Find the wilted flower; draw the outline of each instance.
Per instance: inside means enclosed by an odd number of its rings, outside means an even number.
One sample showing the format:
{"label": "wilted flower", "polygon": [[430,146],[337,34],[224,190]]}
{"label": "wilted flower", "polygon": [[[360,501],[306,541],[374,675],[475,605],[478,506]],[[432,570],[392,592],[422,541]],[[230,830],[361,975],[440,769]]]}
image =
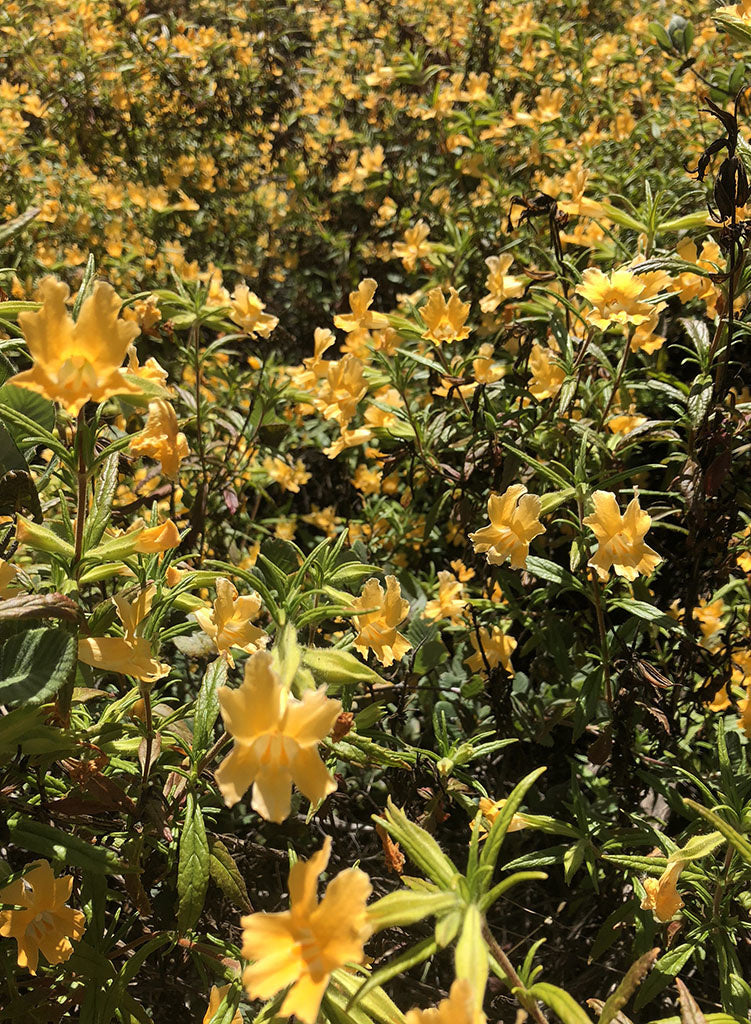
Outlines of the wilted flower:
{"label": "wilted flower", "polygon": [[406,1024],[485,1024],[486,1019],[484,1013],[477,1009],[473,987],[467,979],[458,979],[453,982],[448,999],[441,1001],[437,1007],[424,1010],[413,1009],[406,1014],[405,1018]]}
{"label": "wilted flower", "polygon": [[234,646],[248,653],[254,653],[268,641],[268,636],[263,629],[254,625],[252,620],[256,618],[261,608],[261,598],[255,593],[249,595],[239,596],[235,587],[228,578],[220,577],[216,579],[216,598],[211,611],[207,608],[198,609],[194,614],[197,621],[201,628],[214,642],[220,655],[234,668],[234,662],[231,651]]}
{"label": "wilted flower", "polygon": [[305,1024],[315,1024],[323,997],[332,972],[348,963],[362,961],[364,943],[373,931],[368,921],[366,902],[372,890],[368,876],[358,868],[348,868],[338,874],[329,884],[322,901],[317,900],[317,880],[328,864],[331,850],[331,838],[327,837],[322,848],[307,861],[298,861],[291,867],[289,876],[290,910],[277,913],[255,913],[242,918],[243,937],[242,956],[253,961],[243,972],[243,982],[251,999],[267,1000],[281,990],[291,986],[278,1012],[284,1017],[295,1016]]}
{"label": "wilted flower", "polygon": [[15,589],[14,585],[18,571],[17,567],[0,558],[0,599],[5,599],[14,595]]}
{"label": "wilted flower", "polygon": [[643,883],[646,894],[640,908],[652,910],[660,922],[669,922],[684,904],[677,890],[677,884],[678,878],[685,864],[683,860],[676,860],[671,863],[670,858],[667,867],[659,879],[649,878],[645,879]]}
{"label": "wilted flower", "polygon": [[9,383],[30,389],[61,405],[72,415],[76,415],[88,400],[99,402],[118,394],[139,392],[138,386],[127,380],[121,368],[129,345],[140,332],[137,324],[118,318],[121,302],[111,286],[103,282],[96,282],[92,292],[84,301],[77,322],[68,314],[65,305],[69,292],[68,286],[52,277],[45,277],[39,287],[43,307],[36,312],[23,312],[18,315],[18,322],[26,339],[34,364],[32,368],[12,377]]}
{"label": "wilted flower", "polygon": [[651,517],[641,510],[638,497],[633,498],[627,507],[625,514],[621,515],[615,495],[611,492],[597,491],[592,494],[595,511],[583,519],[583,523],[591,527],[599,542],[597,550],[587,564],[595,569],[600,579],[607,580],[611,565],[617,574],[632,582],[641,573],[650,574],[662,559],[656,552],[644,543],[644,537],[651,526]]}
{"label": "wilted flower", "polygon": [[439,345],[465,339],[469,336],[470,330],[465,323],[470,310],[470,303],[462,303],[455,288],[450,288],[450,299],[446,301],[441,288],[437,287],[428,292],[427,303],[419,310],[426,327],[422,337]]}
{"label": "wilted flower", "polygon": [[152,527],[145,527],[143,520],[135,520],[131,531],[134,535],[134,549],[135,553],[147,554],[160,553],[178,546],[180,541],[179,532],[175,523],[172,519],[167,519],[162,523]]}
{"label": "wilted flower", "polygon": [[485,553],[489,564],[502,564],[508,557],[512,569],[521,569],[525,567],[531,539],[546,531],[540,521],[541,501],[539,496],[528,494],[525,485],[516,484],[509,487],[503,495],[491,494],[488,501],[489,525],[469,535],[476,553]]}
{"label": "wilted flower", "polygon": [[243,685],[237,689],[221,687],[218,692],[224,726],[235,740],[234,748],[214,773],[217,783],[227,806],[234,806],[253,784],[252,808],[267,820],[282,822],[290,813],[292,782],[315,805],[336,789],[336,784],[320,757],[316,747],[329,733],[342,709],[339,701],[327,698],[325,686],[306,691],[300,701],[292,696],[273,667],[272,654],[261,650],[246,661]]}
{"label": "wilted flower", "polygon": [[180,462],[190,453],[185,433],[179,432],[177,417],[172,405],[165,400],[159,399],[149,404],[148,415],[143,431],[134,437],[130,444],[130,450],[136,455],[151,457],[160,462],[164,475],[173,480],[177,478]]}
{"label": "wilted flower", "polygon": [[85,914],[64,905],[72,892],[73,876],[64,876],[56,879],[48,861],[40,860],[22,877],[0,889],[0,904],[14,905],[20,909],[0,909],[0,936],[16,939],[18,949],[17,963],[19,967],[28,969],[31,974],[36,974],[40,951],[52,966],[67,961],[74,951],[70,939],[79,940],[85,931]]}
{"label": "wilted flower", "polygon": [[401,659],[413,645],[396,628],[407,616],[410,604],[402,598],[399,583],[395,576],[389,575],[386,579],[386,593],[376,578],[371,578],[365,583],[361,595],[352,602],[354,609],[361,612],[353,617],[353,624],[357,632],[354,645],[361,654],[366,655],[369,649],[373,651],[377,659],[386,667]]}
{"label": "wilted flower", "polygon": [[475,630],[470,635],[470,641],[476,653],[465,659],[465,663],[472,672],[485,672],[486,661],[491,671],[500,664],[508,674],[513,674],[513,669],[510,658],[517,645],[516,640],[503,632],[499,626],[493,626],[491,633],[484,627],[479,628],[479,640]]}

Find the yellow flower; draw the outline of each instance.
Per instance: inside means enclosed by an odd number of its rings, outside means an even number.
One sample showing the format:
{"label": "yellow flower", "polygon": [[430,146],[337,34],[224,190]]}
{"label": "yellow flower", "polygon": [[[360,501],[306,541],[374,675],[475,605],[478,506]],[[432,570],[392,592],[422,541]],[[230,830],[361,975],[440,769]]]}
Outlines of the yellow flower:
{"label": "yellow flower", "polygon": [[596,511],[582,520],[584,524],[590,526],[598,540],[598,548],[587,564],[595,569],[601,581],[607,580],[612,565],[616,574],[632,581],[641,573],[650,574],[662,559],[656,552],[644,543],[644,537],[651,526],[651,517],[641,510],[638,497],[633,498],[627,507],[625,514],[621,515],[615,495],[611,492],[595,491],[592,496]]}
{"label": "yellow flower", "polygon": [[632,404],[629,408],[628,413],[620,413],[610,418],[607,423],[608,429],[615,434],[627,434],[647,422],[647,418],[635,414],[635,406]]}
{"label": "yellow flower", "polygon": [[284,490],[299,494],[300,486],[305,484],[311,479],[311,474],[306,470],[303,461],[299,459],[292,465],[283,459],[275,457],[266,457],[262,464],[264,470],[270,478]]}
{"label": "yellow flower", "polygon": [[[140,365],[135,344],[131,344],[128,349],[128,373],[145,381],[155,384],[161,388],[165,388],[168,377],[167,373],[153,356],[148,358],[145,364]],[[123,313],[125,319],[132,319],[126,317],[127,309]]]}
{"label": "yellow flower", "polygon": [[138,392],[138,387],[127,380],[121,367],[129,346],[139,331],[138,325],[118,318],[121,301],[110,285],[97,281],[92,292],[82,305],[78,319],[75,323],[64,307],[69,293],[68,285],[46,276],[40,284],[42,307],[38,312],[21,312],[18,319],[34,363],[32,368],[12,377],[9,382],[32,390],[61,405],[72,415],[76,415],[88,400],[99,402],[118,394]]}
{"label": "yellow flower", "polygon": [[737,721],[738,728],[742,730],[747,738],[751,740],[751,683],[746,687],[746,697],[739,700],[738,705],[740,716]]}
{"label": "yellow flower", "polygon": [[189,454],[187,439],[183,433],[178,431],[178,423],[176,414],[171,404],[165,400],[159,399],[149,404],[148,415],[143,431],[130,442],[130,450],[137,455],[150,457],[161,463],[163,474],[174,481],[177,477],[180,461]]}
{"label": "yellow flower", "polygon": [[363,373],[364,367],[360,359],[348,353],[343,359],[328,362],[326,366],[326,379],[319,386],[319,394],[313,398],[314,405],[321,413],[325,419],[334,419],[344,431],[355,414],[359,403],[368,389]]}
{"label": "yellow flower", "polygon": [[[203,1019],[202,1024],[209,1024],[219,1008],[225,996],[232,986],[228,984],[220,987],[214,985],[211,989],[209,1004]],[[242,1017],[238,1008],[230,1024],[243,1024]]]}
{"label": "yellow flower", "polygon": [[194,612],[197,621],[201,628],[214,642],[220,655],[234,668],[234,661],[230,649],[236,647],[248,653],[254,653],[268,641],[268,635],[260,628],[254,625],[252,620],[257,617],[261,607],[261,598],[255,593],[239,597],[236,589],[229,579],[219,577],[216,581],[216,599],[211,610],[205,607]]}
{"label": "yellow flower", "polygon": [[516,639],[503,633],[502,629],[498,626],[493,626],[491,634],[484,626],[479,628],[479,642],[475,630],[470,635],[470,641],[475,651],[469,658],[465,659],[465,663],[472,672],[485,672],[486,661],[491,671],[500,664],[508,674],[513,674],[513,667],[510,660],[511,656],[517,645]]}
{"label": "yellow flower", "polygon": [[437,597],[427,603],[423,611],[423,617],[432,620],[448,620],[455,625],[460,618],[466,601],[463,584],[451,572],[444,570],[438,573],[439,585]]}
{"label": "yellow flower", "polygon": [[645,282],[626,268],[612,271],[609,276],[596,268],[589,268],[582,274],[582,283],[576,288],[576,292],[588,301],[593,308],[585,314],[585,321],[604,330],[613,325],[631,324],[636,326],[650,320],[655,308],[644,300]]}
{"label": "yellow flower", "polygon": [[322,900],[317,900],[317,880],[328,864],[331,850],[331,838],[327,837],[322,848],[307,861],[298,861],[291,867],[289,876],[290,910],[277,913],[255,913],[242,918],[243,936],[242,956],[254,962],[245,969],[242,980],[251,999],[266,1000],[291,985],[278,1013],[285,1018],[293,1015],[304,1024],[313,1024],[317,1021],[321,1002],[332,972],[348,963],[362,961],[364,944],[373,930],[368,921],[366,902],[372,890],[368,876],[357,868],[344,869],[330,882]]}
{"label": "yellow flower", "polygon": [[[486,797],[482,797],[479,802],[479,809],[482,813],[484,819],[479,828],[479,838],[484,839],[500,813],[507,802],[505,798],[494,802]],[[518,814],[514,814],[508,827],[507,832],[514,832],[529,827],[523,815]]]}
{"label": "yellow flower", "polygon": [[659,921],[664,922],[670,921],[684,904],[677,890],[677,880],[685,864],[681,859],[671,863],[669,859],[666,869],[659,879],[649,878],[645,879],[643,883],[646,894],[640,908],[652,910]]}
{"label": "yellow flower", "polygon": [[432,341],[437,345],[465,339],[469,336],[470,330],[465,324],[470,308],[470,303],[463,303],[454,287],[449,288],[450,297],[447,303],[440,287],[435,287],[428,293],[425,305],[419,310],[426,327],[421,337]]}
{"label": "yellow flower", "polygon": [[513,255],[508,252],[500,256],[491,256],[485,260],[489,273],[486,279],[485,286],[489,293],[480,300],[480,308],[482,312],[494,312],[500,304],[508,299],[517,298],[523,294],[525,285],[522,279],[506,274],[513,261]]}
{"label": "yellow flower", "polygon": [[564,369],[551,361],[553,354],[550,349],[545,349],[535,343],[530,353],[529,362],[529,368],[532,374],[528,389],[537,400],[552,398],[556,396],[565,378]]}
{"label": "yellow flower", "polygon": [[377,286],[375,279],[367,278],[360,283],[357,290],[349,293],[349,301],[351,313],[347,315],[338,315],[334,317],[334,325],[347,333],[362,330],[368,331],[386,328],[389,324],[388,316],[371,310],[370,309]]}
{"label": "yellow flower", "polygon": [[233,292],[230,319],[251,336],[259,335],[264,338],[268,338],[279,322],[277,317],[263,312],[266,307],[256,294],[250,291],[247,285],[243,284],[237,286]]}
{"label": "yellow flower", "polygon": [[259,651],[246,661],[243,685],[239,689],[219,688],[218,695],[225,728],[235,739],[234,747],[215,773],[216,781],[227,806],[234,806],[253,784],[252,808],[266,820],[281,822],[290,814],[292,782],[315,805],[336,789],[336,784],[318,754],[317,745],[328,735],[341,709],[341,702],[327,698],[325,686],[306,691],[300,700],[293,698],[274,669],[271,652]]}
{"label": "yellow flower", "polygon": [[47,860],[39,860],[23,877],[0,889],[0,904],[9,904],[21,908],[0,910],[0,936],[16,939],[18,949],[17,962],[19,967],[28,969],[31,974],[36,974],[40,951],[52,966],[67,961],[74,951],[70,939],[79,940],[85,931],[85,914],[64,905],[71,894],[73,876],[56,878]]}
{"label": "yellow flower", "polygon": [[421,218],[414,226],[406,230],[404,236],[404,241],[396,243],[392,246],[392,255],[401,259],[404,269],[413,270],[418,259],[428,256],[432,249],[432,245],[427,241],[430,228]]}
{"label": "yellow flower", "polygon": [[156,588],[152,583],[130,601],[122,595],[113,596],[119,617],[125,629],[125,637],[100,637],[80,638],[78,644],[78,659],[84,663],[99,669],[128,675],[143,682],[151,683],[167,674],[170,666],[155,659],[152,654],[151,642],[138,634],[138,627],[150,612]]}
{"label": "yellow flower", "polygon": [[357,632],[354,646],[365,657],[369,649],[373,651],[377,659],[386,667],[401,659],[413,645],[396,628],[407,616],[410,604],[402,598],[399,584],[395,576],[389,575],[386,579],[386,593],[376,578],[369,579],[364,585],[361,595],[352,602],[354,609],[361,613],[353,617],[353,624]]}
{"label": "yellow flower", "polygon": [[406,1014],[405,1018],[406,1024],[485,1024],[486,1019],[484,1013],[477,1009],[474,993],[471,983],[466,979],[456,979],[452,985],[448,999],[441,1001],[437,1007],[424,1010],[413,1009]]}
{"label": "yellow flower", "polygon": [[531,540],[546,531],[540,521],[541,501],[539,496],[528,494],[525,485],[516,484],[509,487],[503,495],[491,494],[488,501],[489,525],[469,535],[476,553],[485,553],[489,564],[502,564],[508,557],[512,569],[521,569],[525,567]]}
{"label": "yellow flower", "polygon": [[692,618],[699,622],[702,637],[701,644],[709,650],[716,649],[721,642],[721,637],[718,635],[722,627],[722,618],[726,610],[722,597],[710,603],[702,599],[699,605],[692,610]]}
{"label": "yellow flower", "polygon": [[148,528],[143,528],[143,520],[137,520],[134,524],[135,540],[134,551],[143,554],[158,553],[177,547],[180,541],[179,532],[176,525],[172,519],[167,519],[164,523]]}
{"label": "yellow flower", "polygon": [[0,599],[6,599],[14,595],[15,591],[15,582],[18,570],[15,566],[0,558]]}

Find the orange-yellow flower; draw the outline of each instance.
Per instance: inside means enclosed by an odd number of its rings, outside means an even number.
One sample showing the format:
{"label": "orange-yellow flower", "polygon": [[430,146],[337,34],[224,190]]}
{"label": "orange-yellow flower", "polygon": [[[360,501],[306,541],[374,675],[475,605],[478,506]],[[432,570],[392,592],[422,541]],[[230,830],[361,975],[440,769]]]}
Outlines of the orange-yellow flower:
{"label": "orange-yellow flower", "polygon": [[151,683],[169,673],[169,665],[158,661],[152,654],[151,642],[140,634],[139,626],[150,612],[156,588],[152,583],[131,600],[116,594],[113,598],[120,619],[125,629],[125,637],[92,637],[78,639],[78,659],[84,663],[99,669],[128,675],[143,682]]}
{"label": "orange-yellow flower", "polygon": [[149,404],[148,415],[143,431],[134,437],[130,444],[130,449],[135,455],[146,456],[160,462],[164,475],[173,480],[177,478],[180,462],[190,453],[185,433],[179,432],[177,417],[174,409],[170,403],[163,399],[159,399]]}
{"label": "orange-yellow flower", "polygon": [[368,650],[372,650],[378,660],[386,667],[401,659],[413,645],[396,629],[409,612],[409,603],[402,598],[399,583],[395,576],[389,575],[386,579],[386,593],[377,579],[371,578],[364,585],[361,595],[352,602],[354,609],[361,613],[353,616],[353,624],[358,633],[354,642],[358,651],[365,656]]}
{"label": "orange-yellow flower", "polygon": [[529,358],[529,368],[532,374],[528,389],[533,396],[539,401],[556,396],[565,378],[565,373],[562,367],[552,361],[554,354],[551,350],[535,344],[532,348]]}
{"label": "orange-yellow flower", "polygon": [[508,557],[512,569],[521,569],[525,567],[531,540],[546,531],[540,521],[541,501],[539,496],[528,494],[525,485],[516,484],[509,487],[503,495],[491,494],[488,503],[489,525],[469,535],[476,553],[485,553],[489,564],[502,564]]}
{"label": "orange-yellow flower", "polygon": [[427,602],[423,612],[423,617],[434,621],[446,619],[455,625],[461,617],[466,601],[463,583],[452,573],[446,570],[438,572],[439,587],[437,597]]}
{"label": "orange-yellow flower", "polygon": [[315,805],[336,789],[336,783],[318,754],[317,746],[329,733],[341,710],[340,701],[327,698],[325,686],[306,691],[300,700],[292,697],[273,666],[271,652],[259,651],[246,661],[243,684],[236,690],[221,686],[218,695],[224,725],[235,741],[234,747],[215,773],[217,783],[227,806],[234,806],[253,784],[252,808],[266,820],[281,822],[290,814],[292,782]]}
{"label": "orange-yellow flower", "polygon": [[[493,801],[486,797],[482,797],[479,803],[479,809],[482,813],[484,821],[481,824],[479,830],[479,838],[482,839],[486,837],[490,829],[507,802],[505,798],[497,801]],[[507,829],[508,832],[518,831],[528,827],[528,824],[523,815],[518,814],[514,814]]]}
{"label": "orange-yellow flower", "polygon": [[644,300],[645,282],[626,268],[615,270],[608,276],[596,268],[589,268],[582,274],[582,282],[575,290],[594,307],[585,314],[585,321],[604,330],[613,325],[631,324],[636,326],[649,320],[655,308]]}
{"label": "orange-yellow flower", "polygon": [[669,863],[659,879],[649,878],[645,879],[643,883],[646,895],[641,904],[642,909],[649,909],[653,911],[658,920],[664,923],[670,921],[684,904],[677,890],[677,884],[678,878],[685,864],[681,859]]}
{"label": "orange-yellow flower", "polygon": [[[228,984],[223,986],[212,986],[210,994],[209,1004],[203,1019],[202,1024],[210,1024],[224,998],[232,986]],[[230,1024],[243,1024],[242,1017],[238,1008]]]}
{"label": "orange-yellow flower", "polygon": [[522,280],[507,273],[513,261],[513,255],[508,252],[500,256],[491,256],[485,260],[489,271],[485,284],[489,293],[480,300],[480,308],[482,312],[494,312],[501,303],[509,299],[520,297],[524,291],[525,285]]}
{"label": "orange-yellow flower", "polygon": [[52,277],[45,277],[40,285],[41,309],[36,312],[23,312],[17,317],[34,363],[32,368],[12,377],[9,382],[32,390],[61,405],[72,415],[76,415],[88,400],[100,402],[115,395],[138,392],[138,387],[127,380],[121,368],[129,345],[139,333],[139,325],[117,318],[122,303],[110,285],[97,281],[91,294],[82,304],[78,319],[75,323],[64,306],[70,290],[68,286]]}
{"label": "orange-yellow flower", "polygon": [[241,327],[244,332],[252,336],[258,335],[267,339],[278,324],[278,318],[272,315],[264,313],[265,305],[255,293],[251,292],[247,285],[241,284],[236,287],[232,294],[232,300],[230,316],[231,320]]}
{"label": "orange-yellow flower", "polygon": [[414,226],[406,230],[404,234],[404,241],[396,243],[392,246],[392,255],[401,259],[404,269],[413,270],[418,259],[428,256],[432,250],[432,244],[427,241],[430,229],[421,218]]}
{"label": "orange-yellow flower", "polygon": [[615,495],[611,492],[597,491],[592,494],[595,511],[583,519],[584,524],[590,526],[599,542],[597,550],[588,563],[597,573],[601,580],[607,580],[610,568],[618,575],[632,581],[641,573],[650,574],[662,559],[656,552],[644,543],[644,537],[651,526],[651,517],[641,510],[638,497],[633,498],[627,507],[625,514],[621,515]]}
{"label": "orange-yellow flower", "polygon": [[370,310],[377,285],[375,280],[368,278],[361,282],[356,290],[349,293],[350,314],[338,315],[334,317],[334,325],[347,333],[363,330],[368,331],[386,328],[389,324],[388,317],[383,314]]}
{"label": "orange-yellow flower", "polygon": [[406,1014],[405,1018],[406,1024],[485,1024],[486,1019],[484,1013],[477,1009],[473,987],[467,979],[458,979],[453,982],[448,999],[441,1001],[437,1007],[424,1010],[413,1009]]}
{"label": "orange-yellow flower", "polygon": [[255,593],[249,595],[239,596],[235,587],[228,578],[219,577],[216,581],[216,598],[211,611],[207,608],[198,609],[194,614],[197,621],[202,629],[214,642],[220,655],[234,668],[234,662],[231,651],[234,646],[248,653],[254,653],[266,644],[268,636],[261,628],[254,625],[252,620],[256,618],[261,608],[261,598]]}
{"label": "orange-yellow flower", "polygon": [[73,882],[72,875],[56,878],[48,861],[40,859],[23,877],[0,889],[0,904],[14,905],[20,909],[0,909],[0,936],[16,939],[18,949],[17,962],[19,967],[28,969],[31,974],[36,974],[40,951],[52,966],[67,961],[74,951],[70,939],[79,940],[85,931],[85,914],[64,905],[70,896]]}
{"label": "orange-yellow flower", "polygon": [[243,972],[243,982],[251,999],[266,1000],[291,985],[278,1013],[285,1017],[294,1016],[304,1024],[315,1024],[323,997],[332,972],[348,963],[362,961],[364,944],[372,933],[365,905],[372,890],[368,876],[358,868],[348,868],[338,874],[329,884],[322,901],[317,900],[317,880],[328,864],[331,850],[331,840],[328,836],[322,848],[307,861],[298,861],[291,867],[289,876],[290,910],[277,913],[255,913],[242,918],[243,936],[242,956],[253,961]]}
{"label": "orange-yellow flower", "polygon": [[470,329],[465,325],[470,309],[470,303],[463,303],[454,287],[449,288],[450,298],[447,302],[440,287],[435,287],[428,293],[427,302],[419,311],[426,327],[422,337],[439,345],[465,339],[470,335]]}
{"label": "orange-yellow flower", "polygon": [[472,672],[486,672],[486,663],[492,672],[499,664],[508,673],[512,675],[514,671],[510,659],[517,645],[517,641],[509,635],[505,634],[499,626],[493,626],[490,633],[484,626],[479,628],[479,638],[474,630],[470,635],[470,641],[475,653],[466,659],[465,663]]}
{"label": "orange-yellow flower", "polygon": [[15,589],[15,583],[18,572],[18,568],[2,559],[0,559],[0,599],[5,599],[14,595]]}
{"label": "orange-yellow flower", "polygon": [[[162,523],[152,527],[145,528],[136,521],[133,526],[134,538],[134,550],[138,553],[145,554],[160,553],[178,546],[180,540],[179,532],[175,523],[172,519],[167,519]],[[144,524],[141,519],[140,524]]]}

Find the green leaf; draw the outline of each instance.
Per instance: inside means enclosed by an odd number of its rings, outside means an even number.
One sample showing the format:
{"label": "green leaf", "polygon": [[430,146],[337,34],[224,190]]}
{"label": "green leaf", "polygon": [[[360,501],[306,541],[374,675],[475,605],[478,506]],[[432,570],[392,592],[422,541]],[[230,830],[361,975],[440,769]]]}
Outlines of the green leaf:
{"label": "green leaf", "polygon": [[234,860],[224,843],[213,837],[209,837],[209,871],[211,879],[216,883],[226,897],[235,905],[245,913],[250,913],[252,908],[246,886]]}
{"label": "green leaf", "polygon": [[220,687],[226,685],[227,677],[227,665],[223,658],[218,658],[206,668],[196,702],[194,712],[193,745],[193,752],[194,758],[198,758],[209,748],[212,738],[214,725],[219,714],[220,708],[217,692]]}
{"label": "green leaf", "polygon": [[551,1008],[564,1024],[592,1024],[591,1018],[585,1011],[573,998],[570,994],[563,989],[548,983],[541,982],[533,985],[527,990],[527,994],[534,999],[542,1001]]}
{"label": "green leaf", "polygon": [[488,949],[483,934],[484,917],[477,905],[471,904],[466,910],[459,939],[455,951],[455,974],[457,979],[466,979],[472,984],[476,1009],[481,1011],[489,972]]}
{"label": "green leaf", "polygon": [[487,837],[480,860],[480,868],[490,867],[492,869],[486,872],[480,889],[481,893],[487,892],[489,887],[502,844],[509,826],[514,815],[519,808],[527,792],[547,769],[543,766],[530,773],[514,788],[494,822]]}
{"label": "green leaf", "polygon": [[30,705],[43,703],[52,697],[71,677],[77,663],[77,646],[75,636],[63,628],[44,627],[29,630],[11,637],[0,647],[0,703],[5,704],[20,702]]}
{"label": "green leaf", "polygon": [[438,951],[438,945],[432,936],[409,948],[398,956],[390,960],[385,966],[374,972],[364,984],[359,988],[350,1001],[350,1006],[355,1006],[369,993],[386,982],[408,970],[415,965],[422,963]]}
{"label": "green leaf", "polygon": [[28,224],[36,218],[41,211],[41,207],[29,207],[22,213],[10,221],[6,222],[0,226],[0,244],[3,244],[16,234],[23,230]]}
{"label": "green leaf", "polygon": [[[26,388],[7,383],[0,387],[0,413],[8,430],[21,450],[29,447],[29,441],[52,431],[55,423],[55,412],[53,403],[37,393]],[[11,416],[13,412],[18,413],[16,417]]]}
{"label": "green leaf", "polygon": [[598,1024],[609,1024],[620,1012],[652,967],[660,952],[659,948],[655,947],[643,955],[631,966],[622,980],[603,1006],[599,1017]]}
{"label": "green leaf", "polygon": [[608,608],[621,608],[640,619],[654,623],[666,630],[674,630],[680,628],[676,620],[667,615],[659,609],[645,602],[628,598],[624,598],[608,602]]}
{"label": "green leaf", "polygon": [[739,854],[747,863],[751,863],[751,844],[726,821],[713,811],[709,810],[693,800],[685,799],[685,803],[709,822],[732,844]]}
{"label": "green leaf", "polygon": [[455,893],[438,892],[428,893],[400,889],[381,898],[368,908],[369,919],[375,932],[397,926],[406,926],[411,925],[429,916],[443,915],[457,904],[457,897]]}
{"label": "green leaf", "polygon": [[703,423],[712,402],[713,386],[713,378],[708,374],[702,374],[695,379],[691,387],[687,402],[687,409],[689,417],[694,428],[698,428]]}
{"label": "green leaf", "polygon": [[535,556],[528,556],[526,563],[526,571],[541,579],[561,585],[567,588],[580,591],[584,589],[582,583],[568,570],[549,560]]}
{"label": "green leaf", "polygon": [[83,839],[29,818],[14,814],[8,821],[9,841],[21,849],[86,870],[102,874],[121,874],[128,870],[113,851],[101,845],[95,845]]}
{"label": "green leaf", "polygon": [[193,928],[202,912],[209,880],[210,855],[201,808],[196,802],[194,794],[189,791],[186,802],[185,820],[180,839],[177,882],[178,900],[177,922],[179,931],[183,934]]}
{"label": "green leaf", "polygon": [[106,458],[95,489],[93,504],[85,525],[84,540],[84,550],[95,547],[100,541],[110,520],[112,504],[118,481],[119,454],[113,453]]}
{"label": "green leaf", "polygon": [[634,1012],[638,1011],[663,990],[685,965],[694,953],[696,947],[689,943],[683,943],[663,955],[655,964],[650,976],[640,989],[634,1003]]}
{"label": "green leaf", "polygon": [[437,885],[448,890],[452,890],[459,873],[455,866],[442,850],[437,842],[427,831],[410,821],[403,812],[389,798],[384,818],[373,817],[375,821],[383,826],[400,845],[409,858]]}

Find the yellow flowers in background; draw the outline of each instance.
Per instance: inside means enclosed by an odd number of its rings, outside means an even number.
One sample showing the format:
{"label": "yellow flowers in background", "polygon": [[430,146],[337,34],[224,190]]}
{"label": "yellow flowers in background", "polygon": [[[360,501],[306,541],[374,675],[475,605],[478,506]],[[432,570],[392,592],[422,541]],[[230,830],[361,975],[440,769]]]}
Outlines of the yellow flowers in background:
{"label": "yellow flowers in background", "polygon": [[299,861],[291,867],[289,876],[290,910],[277,913],[256,913],[242,918],[243,938],[242,955],[254,962],[243,972],[243,981],[250,998],[267,999],[292,985],[281,1006],[281,1014],[295,1017],[304,1024],[315,1024],[321,1002],[332,972],[350,962],[362,961],[364,944],[371,934],[366,905],[371,889],[368,875],[356,868],[348,868],[338,874],[329,884],[322,900],[318,902],[316,889],[318,878],[328,864],[331,852],[331,838],[327,836],[323,848],[306,861]]}
{"label": "yellow flowers in background", "polygon": [[375,578],[368,580],[363,587],[362,594],[351,603],[357,613],[353,618],[353,625],[357,632],[354,643],[357,650],[364,656],[370,649],[385,668],[402,659],[412,645],[397,629],[409,612],[409,602],[401,597],[401,589],[395,576],[388,575],[386,579],[386,592]]}
{"label": "yellow flowers in background", "polygon": [[531,541],[546,531],[540,522],[541,502],[539,496],[528,494],[526,486],[521,484],[513,484],[502,495],[491,494],[487,504],[490,525],[468,535],[476,553],[485,553],[489,564],[501,564],[508,558],[512,569],[521,569],[525,567]]}
{"label": "yellow flowers in background", "polygon": [[81,938],[85,930],[85,918],[83,913],[66,905],[72,890],[73,876],[56,878],[48,861],[39,859],[22,877],[0,889],[0,904],[14,904],[16,909],[0,909],[0,936],[15,939],[18,948],[17,965],[36,975],[40,952],[51,966],[64,962],[72,955],[74,948],[71,942]]}

